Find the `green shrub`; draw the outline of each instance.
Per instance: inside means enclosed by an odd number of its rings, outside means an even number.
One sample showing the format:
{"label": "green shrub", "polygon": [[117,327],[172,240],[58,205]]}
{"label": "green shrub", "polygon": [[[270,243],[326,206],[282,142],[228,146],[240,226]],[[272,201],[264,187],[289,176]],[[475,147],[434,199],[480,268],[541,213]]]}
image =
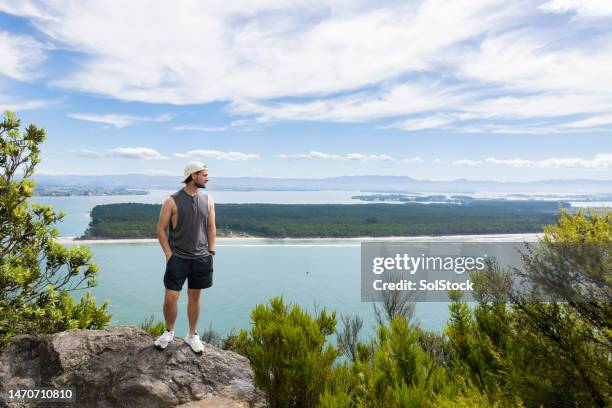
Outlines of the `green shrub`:
{"label": "green shrub", "polygon": [[[492,400],[520,400],[526,407],[603,407],[612,405],[612,363],[612,210],[583,212],[572,215],[563,211],[556,223],[545,228],[545,233],[538,246],[528,245],[522,256],[523,268],[508,271],[493,263],[482,272],[474,275],[475,298],[479,302],[472,312],[457,296],[451,306],[451,318],[446,330],[453,348],[457,371],[465,373]],[[533,290],[520,290],[526,286]],[[523,285],[516,285],[518,279]]]}
{"label": "green shrub", "polygon": [[27,201],[33,195],[34,183],[31,178],[39,161],[40,145],[46,138],[45,130],[30,124],[24,132],[19,131],[20,122],[13,113],[7,111],[0,125],[0,351],[11,337],[18,334],[47,334],[74,328],[97,329],[105,327],[112,317],[106,313],[107,302],[98,307],[93,296],[86,292],[76,304],[70,294],[96,286],[97,266],[91,262],[92,254],[87,246],[64,247],[56,242],[58,231],[52,226],[63,219],[64,213],[55,213],[52,206],[31,204]]}
{"label": "green shrub", "polygon": [[260,304],[250,313],[253,325],[249,332],[242,330],[237,341],[237,347],[249,360],[253,369],[255,384],[266,393],[271,408],[284,407],[315,407],[331,374],[332,365],[338,353],[335,348],[326,344],[326,337],[334,333],[336,322],[335,312],[329,314],[324,310],[314,319],[297,305],[285,305],[282,297],[270,299],[269,305]]}
{"label": "green shrub", "polygon": [[151,315],[141,322],[138,327],[147,332],[153,337],[158,337],[162,335],[166,329],[165,322],[161,321],[155,322],[155,315]]}

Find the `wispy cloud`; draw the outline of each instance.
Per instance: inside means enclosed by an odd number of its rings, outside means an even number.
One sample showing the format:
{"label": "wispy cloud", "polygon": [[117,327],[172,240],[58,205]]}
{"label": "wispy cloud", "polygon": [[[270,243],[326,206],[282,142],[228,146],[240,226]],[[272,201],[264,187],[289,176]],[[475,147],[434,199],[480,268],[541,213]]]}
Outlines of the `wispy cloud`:
{"label": "wispy cloud", "polygon": [[605,0],[550,0],[543,4],[539,7],[541,10],[553,13],[564,13],[573,12],[580,16],[587,17],[603,17],[612,15],[612,3]]}
{"label": "wispy cloud", "polygon": [[38,66],[46,57],[43,44],[28,36],[17,35],[4,31],[0,31],[0,75],[4,75],[10,78],[22,81],[34,79],[38,75],[37,70]]}
{"label": "wispy cloud", "polygon": [[414,83],[391,86],[374,92],[361,92],[353,95],[320,99],[308,102],[291,103],[291,102],[282,103],[242,101],[234,102],[228,110],[235,114],[256,114],[265,120],[306,120],[348,122],[358,122],[387,117],[411,114],[449,108],[467,100],[467,95],[462,95],[459,88],[450,86],[446,88],[437,84]]}
{"label": "wispy cloud", "polygon": [[210,159],[236,161],[241,161],[258,159],[262,158],[257,154],[246,153],[238,152],[227,152],[212,150],[193,150],[183,153],[175,153],[174,156],[178,158],[203,159]]}
{"label": "wispy cloud", "polygon": [[476,166],[486,164],[502,165],[519,168],[537,168],[541,169],[560,168],[606,169],[612,168],[612,154],[596,154],[592,159],[576,158],[551,158],[540,160],[530,160],[518,158],[506,159],[498,159],[493,157],[489,157],[482,160],[472,160],[466,159],[453,161],[452,164],[458,166]]}
{"label": "wispy cloud", "polygon": [[[527,133],[573,132],[577,129],[612,130],[612,123],[602,122],[612,105],[612,33],[608,19],[612,14],[612,2],[600,0],[454,0],[420,0],[409,2],[328,2],[321,0],[293,3],[236,1],[217,4],[196,1],[177,7],[168,4],[153,8],[142,2],[128,8],[110,7],[105,0],[66,4],[25,1],[0,3],[0,10],[25,17],[50,41],[83,56],[71,71],[49,80],[53,85],[121,100],[182,105],[222,102],[230,115],[252,118],[253,125],[282,121],[375,122],[375,126],[410,131],[434,129],[456,132]],[[22,73],[18,66],[36,66],[44,56],[43,46],[31,39],[25,48],[9,45],[4,52],[22,63],[0,68],[0,73],[16,79]],[[113,114],[73,113],[70,117],[102,123],[119,128],[136,122],[165,120]],[[173,128],[178,131],[220,132],[252,128],[233,123],[217,126],[184,124]],[[158,30],[161,15],[167,22],[180,22],[170,34]],[[83,30],[92,26],[113,26],[113,30]],[[31,50],[22,57],[15,49]],[[10,35],[8,44],[16,44],[15,35]]]}
{"label": "wispy cloud", "polygon": [[[408,3],[387,3],[382,8],[378,2],[356,2],[339,5],[320,0],[305,3],[233,2],[217,5],[195,2],[176,7],[169,5],[153,8],[144,3],[127,8],[109,7],[106,1],[98,0],[87,4],[75,3],[68,7],[60,3],[45,3],[43,18],[22,8],[0,7],[8,12],[29,17],[34,25],[51,39],[91,56],[75,71],[55,81],[56,85],[126,100],[162,103],[186,104],[228,100],[250,100],[289,96],[325,94],[355,89],[393,79],[400,75],[435,68],[439,55],[449,47],[479,36],[520,12],[520,7],[508,7],[503,0],[441,2],[437,0]],[[159,30],[160,15],[166,21],[181,22],[171,34]],[[112,25],[114,30],[82,30],[86,27]],[[35,9],[37,1],[23,2]],[[397,44],[410,44],[410,47],[397,47]],[[158,52],[172,49],[171,54]],[[141,34],[147,33],[145,42]]]}
{"label": "wispy cloud", "polygon": [[42,100],[18,101],[9,101],[0,94],[0,111],[9,110],[18,112],[27,110],[38,109],[48,107],[54,105],[58,103],[58,101]]}
{"label": "wispy cloud", "polygon": [[360,153],[336,154],[329,154],[316,151],[312,151],[305,154],[282,154],[278,156],[282,159],[289,160],[317,160],[315,159],[329,160],[362,161],[391,161],[394,159],[390,156],[385,154],[364,154]]}
{"label": "wispy cloud", "polygon": [[503,160],[492,158],[488,158],[484,160],[487,163],[507,165],[514,167],[545,168],[575,168],[598,169],[603,169],[612,168],[612,154],[597,154],[592,159],[576,158],[553,158],[537,161],[518,159]]}
{"label": "wispy cloud", "polygon": [[117,147],[119,148],[114,148],[107,151],[106,155],[110,157],[116,157],[130,159],[142,159],[146,160],[157,159],[167,159],[167,158],[154,149],[143,147]]}
{"label": "wispy cloud", "polygon": [[460,159],[462,160],[456,160],[451,163],[452,165],[459,166],[466,166],[470,167],[475,166],[482,164],[482,161],[480,160]]}
{"label": "wispy cloud", "polygon": [[180,131],[187,131],[208,132],[223,132],[228,130],[231,128],[228,126],[199,126],[184,125],[180,126],[177,126],[173,127],[173,130]]}
{"label": "wispy cloud", "polygon": [[104,157],[104,153],[96,151],[85,149],[74,149],[69,151],[69,153],[75,157],[88,158],[100,158]]}
{"label": "wispy cloud", "polygon": [[115,158],[132,159],[147,160],[166,159],[168,158],[154,149],[145,147],[116,147],[102,152],[85,149],[78,149],[70,150],[70,154],[76,157],[100,159],[101,158]]}
{"label": "wispy cloud", "polygon": [[99,123],[110,125],[116,128],[122,128],[135,123],[144,122],[165,122],[170,120],[175,116],[168,114],[163,114],[156,117],[149,117],[135,116],[116,114],[101,114],[79,113],[69,113],[67,116],[74,119]]}
{"label": "wispy cloud", "polygon": [[221,132],[232,131],[245,132],[252,131],[265,125],[267,121],[262,118],[258,118],[254,119],[243,119],[231,121],[229,124],[220,126],[196,125],[182,125],[174,126],[172,130],[181,131],[204,132]]}
{"label": "wispy cloud", "polygon": [[399,161],[402,163],[408,164],[415,163],[421,163],[425,161],[421,158],[417,156],[418,157],[406,158],[405,158]]}
{"label": "wispy cloud", "polygon": [[436,114],[436,115],[420,117],[416,117],[395,122],[390,124],[387,128],[394,128],[408,131],[412,131],[430,129],[440,128],[456,120],[453,116],[446,114]]}

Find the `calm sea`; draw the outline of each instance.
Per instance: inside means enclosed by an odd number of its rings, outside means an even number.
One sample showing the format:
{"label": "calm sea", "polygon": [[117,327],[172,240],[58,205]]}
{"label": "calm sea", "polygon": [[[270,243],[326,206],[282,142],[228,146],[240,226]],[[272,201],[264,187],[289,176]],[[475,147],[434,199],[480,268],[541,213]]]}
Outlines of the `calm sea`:
{"label": "calm sea", "polygon": [[[201,303],[202,311],[199,327],[200,333],[209,326],[222,333],[249,327],[251,310],[259,303],[266,303],[270,297],[282,295],[287,302],[294,302],[313,312],[324,308],[336,310],[338,314],[360,315],[364,320],[364,334],[373,334],[374,320],[372,304],[360,302],[360,242],[352,240],[244,240],[218,239],[213,287],[203,292]],[[109,312],[113,315],[112,324],[137,324],[151,314],[162,320],[164,257],[158,244],[154,243],[89,244],[94,254],[94,260],[100,268],[97,287],[91,290],[98,300],[109,299]],[[54,205],[57,210],[64,210],[69,214],[59,227],[62,236],[77,236],[82,234],[89,221],[88,214],[93,206],[106,203],[129,202],[161,203],[170,191],[155,191],[146,196],[75,197],[37,197],[32,200]],[[324,203],[356,203],[350,197],[359,192],[213,192],[216,202]],[[420,303],[416,309],[416,320],[426,329],[441,330],[448,320],[448,305],[444,303]],[[187,330],[186,307],[186,292],[180,298],[176,335],[183,336]]]}

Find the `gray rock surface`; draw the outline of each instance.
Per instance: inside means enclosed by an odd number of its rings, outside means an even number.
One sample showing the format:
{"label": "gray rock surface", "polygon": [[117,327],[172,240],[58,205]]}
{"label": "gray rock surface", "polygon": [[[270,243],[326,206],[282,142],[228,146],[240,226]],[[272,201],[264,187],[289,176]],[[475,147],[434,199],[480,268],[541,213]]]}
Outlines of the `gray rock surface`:
{"label": "gray rock surface", "polygon": [[[242,407],[265,406],[264,394],[253,386],[253,374],[247,359],[235,353],[218,349],[204,342],[204,352],[197,356],[182,339],[176,339],[163,351],[153,348],[153,338],[143,330],[130,326],[117,326],[98,331],[90,330],[72,330],[47,336],[19,336],[14,338],[0,358],[0,392],[4,397],[7,389],[41,387],[74,388],[76,392],[76,403],[69,406],[88,407],[171,407],[183,405],[187,407]],[[0,406],[7,406],[7,401],[0,398]],[[57,407],[63,404],[48,403],[49,406]]]}

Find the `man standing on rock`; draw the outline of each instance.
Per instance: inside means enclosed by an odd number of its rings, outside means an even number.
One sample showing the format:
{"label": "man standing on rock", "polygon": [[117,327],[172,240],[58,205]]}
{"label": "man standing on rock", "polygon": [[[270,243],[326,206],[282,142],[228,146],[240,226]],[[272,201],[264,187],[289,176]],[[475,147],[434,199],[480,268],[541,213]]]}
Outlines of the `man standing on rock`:
{"label": "man standing on rock", "polygon": [[174,328],[177,315],[177,301],[185,280],[188,280],[188,304],[187,311],[189,323],[189,333],[185,341],[195,353],[202,353],[203,347],[196,330],[200,309],[200,290],[212,287],[213,261],[216,233],[214,204],[211,197],[202,192],[208,181],[208,168],[201,162],[190,162],[185,168],[183,182],[186,186],[170,196],[163,204],[157,228],[157,236],[165,255],[166,267],[164,278],[165,294],[163,310],[167,330],[155,342],[155,346],[160,349],[165,349],[174,338]]}

